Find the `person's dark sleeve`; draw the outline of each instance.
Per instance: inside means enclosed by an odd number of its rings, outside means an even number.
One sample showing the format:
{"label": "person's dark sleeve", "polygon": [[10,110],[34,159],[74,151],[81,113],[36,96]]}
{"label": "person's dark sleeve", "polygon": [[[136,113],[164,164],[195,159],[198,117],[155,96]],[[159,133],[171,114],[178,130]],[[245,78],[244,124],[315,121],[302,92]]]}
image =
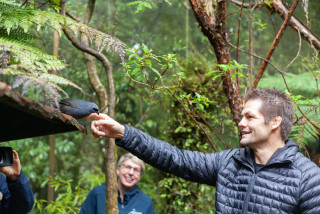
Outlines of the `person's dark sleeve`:
{"label": "person's dark sleeve", "polygon": [[182,178],[200,183],[205,183],[211,185],[215,185],[217,172],[219,167],[221,153],[217,153],[205,154],[195,151],[180,150],[177,148],[167,143],[152,137],[139,130],[125,124],[125,132],[124,137],[120,140],[116,140],[116,144],[130,152],[149,164],[163,171],[171,173]]}
{"label": "person's dark sleeve", "polygon": [[153,203],[151,199],[150,198],[150,202],[149,205],[147,209],[147,214],[155,214],[154,209]]}
{"label": "person's dark sleeve", "polygon": [[3,195],[3,199],[1,202],[1,213],[4,214],[25,214],[29,212],[32,208],[34,204],[34,197],[28,180],[23,172],[22,170],[19,178],[15,181],[10,181],[7,177],[6,181],[5,179],[1,179],[1,191]]}
{"label": "person's dark sleeve", "polygon": [[79,214],[104,214],[106,205],[105,203],[106,199],[105,192],[105,188],[102,187],[103,185],[99,186],[97,186],[92,189],[89,193],[82,205],[80,210]]}
{"label": "person's dark sleeve", "polygon": [[80,210],[79,214],[94,214],[95,212],[95,205],[96,203],[95,198],[94,189],[90,191],[82,205],[80,209]]}

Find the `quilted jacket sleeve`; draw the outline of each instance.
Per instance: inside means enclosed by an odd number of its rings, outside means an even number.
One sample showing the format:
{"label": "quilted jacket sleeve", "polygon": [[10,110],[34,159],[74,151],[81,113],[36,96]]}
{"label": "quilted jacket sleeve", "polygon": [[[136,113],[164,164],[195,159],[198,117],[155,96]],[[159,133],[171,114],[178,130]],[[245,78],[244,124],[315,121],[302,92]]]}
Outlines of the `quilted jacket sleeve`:
{"label": "quilted jacket sleeve", "polygon": [[152,137],[139,130],[125,124],[125,134],[122,140],[117,140],[116,144],[132,153],[149,164],[161,170],[194,182],[203,183],[215,186],[217,173],[220,163],[220,158],[223,154],[223,152],[206,154],[194,151],[180,150],[170,144]]}
{"label": "quilted jacket sleeve", "polygon": [[320,213],[320,168],[315,165],[315,164],[305,157],[302,157],[303,161],[300,161],[303,163],[301,168],[304,169],[301,171],[302,177],[300,184],[299,209],[299,214],[309,214]]}

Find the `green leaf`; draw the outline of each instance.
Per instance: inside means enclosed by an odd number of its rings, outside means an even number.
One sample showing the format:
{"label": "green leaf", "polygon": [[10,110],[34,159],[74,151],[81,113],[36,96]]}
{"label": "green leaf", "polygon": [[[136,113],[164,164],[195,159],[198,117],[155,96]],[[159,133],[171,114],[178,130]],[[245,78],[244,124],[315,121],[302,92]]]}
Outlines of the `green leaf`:
{"label": "green leaf", "polygon": [[164,194],[161,194],[160,197],[162,198],[164,198],[168,195]]}
{"label": "green leaf", "polygon": [[132,72],[131,74],[134,75],[141,70],[139,69],[141,68],[135,68]]}
{"label": "green leaf", "polygon": [[142,44],[142,48],[144,52],[145,53],[149,51],[148,47],[144,44]]}
{"label": "green leaf", "polygon": [[158,78],[162,78],[161,74],[154,68],[151,67],[151,69],[160,77]]}
{"label": "green leaf", "polygon": [[222,72],[219,70],[212,70],[208,72],[207,75],[210,75],[215,73]]}
{"label": "green leaf", "polygon": [[265,1],[263,2],[271,8],[271,5],[269,1]]}
{"label": "green leaf", "polygon": [[149,60],[145,60],[145,64],[149,67],[151,68],[152,66],[152,62]]}
{"label": "green leaf", "polygon": [[131,59],[131,58],[135,56],[135,53],[131,54],[128,58],[129,62]]}
{"label": "green leaf", "polygon": [[220,67],[223,71],[227,71],[229,68],[227,65],[223,64],[219,64],[218,67]]}

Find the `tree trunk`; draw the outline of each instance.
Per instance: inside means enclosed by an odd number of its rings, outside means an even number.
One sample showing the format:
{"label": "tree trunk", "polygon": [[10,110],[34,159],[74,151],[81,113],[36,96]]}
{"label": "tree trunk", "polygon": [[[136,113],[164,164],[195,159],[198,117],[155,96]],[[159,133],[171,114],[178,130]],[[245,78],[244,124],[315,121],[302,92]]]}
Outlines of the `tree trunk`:
{"label": "tree trunk", "polygon": [[[213,1],[207,1],[203,2],[200,0],[189,0],[195,17],[198,22],[202,32],[208,39],[214,50],[218,64],[226,64],[230,62],[231,58],[227,41],[227,35],[225,30],[226,14],[226,0],[216,1],[212,6],[211,3]],[[234,122],[237,124],[239,123],[241,118],[242,104],[242,100],[240,95],[238,83],[236,81],[232,76],[233,71],[229,70],[222,77],[223,86],[223,90],[227,98],[228,102]]]}
{"label": "tree trunk", "polygon": [[[85,57],[85,61],[88,73],[88,75],[91,85],[96,93],[98,97],[99,101],[100,109],[104,109],[102,113],[107,113],[112,118],[114,118],[115,112],[115,93],[113,77],[113,68],[112,63],[105,58],[104,66],[106,73],[108,82],[109,96],[106,89],[101,82],[97,72],[96,63],[95,59],[91,54],[84,53]],[[106,182],[106,208],[105,212],[108,214],[118,214],[118,200],[117,202],[118,189],[116,171],[116,154],[115,139],[109,139],[107,144],[105,142],[106,150],[104,157],[104,159]],[[88,25],[94,9],[95,0],[89,0],[86,12],[82,22]],[[81,42],[89,47],[88,37],[82,33],[81,38]]]}
{"label": "tree trunk", "polygon": [[54,150],[55,152],[55,135],[50,135],[49,138],[49,148],[50,146],[49,155],[49,175],[48,180],[49,178],[48,187],[47,202],[48,204],[55,199],[54,198],[54,189],[50,184],[54,177],[55,159]]}

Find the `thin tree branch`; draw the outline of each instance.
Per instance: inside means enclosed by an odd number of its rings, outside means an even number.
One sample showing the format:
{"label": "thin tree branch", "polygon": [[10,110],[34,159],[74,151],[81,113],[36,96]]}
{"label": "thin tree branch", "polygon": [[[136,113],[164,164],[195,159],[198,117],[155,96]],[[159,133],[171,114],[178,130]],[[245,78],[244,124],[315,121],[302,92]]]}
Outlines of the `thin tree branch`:
{"label": "thin tree branch", "polygon": [[248,3],[244,3],[244,1],[240,2],[242,1],[233,0],[229,0],[230,2],[237,6],[240,6],[246,8],[250,8],[250,4]]}
{"label": "thin tree branch", "polygon": [[143,85],[149,87],[154,90],[158,90],[168,87],[166,86],[162,86],[157,88],[153,86],[155,85],[150,84],[147,80],[148,84],[143,82],[138,81],[132,78],[127,69],[126,72],[131,81],[132,81],[141,85]]}
{"label": "thin tree branch", "polygon": [[[226,149],[230,148],[228,146],[223,140],[215,131],[209,124],[202,116],[193,106],[189,104],[189,105],[201,119],[210,130],[211,131],[212,131],[215,136],[216,136],[219,141],[223,143],[223,144],[226,148]],[[190,101],[188,98],[188,102]]]}
{"label": "thin tree branch", "polygon": [[[144,120],[146,115],[150,113],[151,109],[150,103],[148,103],[148,106],[146,110],[142,113],[142,109],[140,109],[140,118],[138,122],[134,125],[134,127],[138,127]],[[140,106],[140,107],[142,106],[141,101],[141,96],[139,100]],[[150,96],[149,97],[150,99]]]}
{"label": "thin tree branch", "polygon": [[[309,28],[294,14],[293,15],[288,24],[294,31],[298,31],[298,28],[303,39],[313,46],[319,51],[320,51],[320,38]],[[269,4],[270,3],[272,7],[266,7],[270,10],[277,13],[284,19],[285,19],[287,14],[288,14],[288,8],[280,0],[276,0],[277,4],[273,4],[275,0],[269,0]],[[228,0],[231,2],[235,5],[237,6],[241,6],[241,1],[235,0]],[[255,6],[259,6],[264,5],[262,0],[258,1],[257,0]],[[249,4],[244,4],[244,6],[242,7],[249,8]]]}
{"label": "thin tree branch", "polygon": [[273,33],[272,36],[276,36],[276,27],[274,22],[271,16],[271,14],[270,10],[266,9],[268,14],[269,19],[272,24],[273,29]]}
{"label": "thin tree branch", "polygon": [[299,32],[299,43],[298,50],[297,54],[291,62],[283,69],[283,73],[290,67],[295,60],[299,57],[301,49],[301,36]]}
{"label": "thin tree branch", "polygon": [[[283,79],[285,83],[287,89],[290,94],[291,92],[291,91],[285,79],[284,74],[285,70],[297,59],[300,54],[301,48],[301,37],[299,33],[299,40],[300,40],[299,44],[299,48],[298,52],[296,56],[285,68],[281,73]],[[307,117],[307,116],[297,104],[297,107],[300,112],[307,121],[315,128],[318,135],[320,134],[320,127],[315,123]]]}
{"label": "thin tree branch", "polygon": [[185,107],[181,101],[176,97],[174,93],[172,93],[170,89],[166,87],[166,90],[177,100],[187,113],[192,119],[196,124],[201,129],[205,135],[208,141],[216,153],[217,152],[218,152],[217,148],[215,146],[212,142],[209,136],[202,126],[202,125],[198,123],[198,122],[194,117]]}
{"label": "thin tree branch", "polygon": [[242,12],[244,1],[245,0],[242,0],[242,4],[241,5],[239,18],[238,23],[238,31],[237,35],[238,33],[237,44],[237,48],[236,57],[236,61],[239,62],[239,50],[240,36],[241,22]]}
{"label": "thin tree branch", "polygon": [[68,16],[72,19],[78,22],[81,22],[81,19],[70,12],[66,12],[67,17]]}
{"label": "thin tree branch", "polygon": [[[283,23],[274,40],[265,58],[266,60],[270,60],[270,59],[280,40],[286,28],[288,23],[292,16],[294,11],[296,8],[298,4],[299,0],[295,0],[292,5]],[[256,88],[267,66],[267,65],[266,61],[263,61],[258,73],[255,79],[251,88]]]}
{"label": "thin tree branch", "polygon": [[[276,66],[268,60],[267,60],[264,58],[257,55],[251,53],[251,54],[247,51],[240,49],[239,50],[239,51],[247,54],[263,61],[265,61],[273,67],[278,71],[281,73],[283,72]],[[228,40],[228,44],[232,47],[236,49],[236,46],[234,45],[229,41]]]}
{"label": "thin tree branch", "polygon": [[[320,40],[320,37],[316,34],[305,24],[304,23],[301,19],[294,14],[293,13],[293,17],[291,21],[295,20],[296,19],[299,23],[301,26],[302,27],[312,34],[312,36],[318,40]],[[299,31],[302,37],[301,27],[300,29],[300,27],[295,30],[298,31],[297,29],[299,29]],[[287,9],[288,9],[284,3],[283,6]]]}
{"label": "thin tree branch", "polygon": [[[238,51],[239,47],[240,37],[241,25],[241,21],[243,8],[244,0],[242,0],[242,1],[239,17],[238,22],[238,26],[237,39],[237,43],[236,47],[237,45],[236,54],[236,61],[239,62],[238,57],[239,59],[239,49]],[[238,83],[238,78],[237,81]]]}
{"label": "thin tree branch", "polygon": [[253,53],[253,49],[252,28],[252,12],[253,10],[251,6],[252,2],[252,0],[250,0],[249,17],[249,43],[248,41],[249,54],[248,61],[249,69],[247,73],[245,84],[245,92],[247,91],[248,83],[248,77],[250,81],[250,85],[252,85],[253,67],[253,56],[251,54]]}

